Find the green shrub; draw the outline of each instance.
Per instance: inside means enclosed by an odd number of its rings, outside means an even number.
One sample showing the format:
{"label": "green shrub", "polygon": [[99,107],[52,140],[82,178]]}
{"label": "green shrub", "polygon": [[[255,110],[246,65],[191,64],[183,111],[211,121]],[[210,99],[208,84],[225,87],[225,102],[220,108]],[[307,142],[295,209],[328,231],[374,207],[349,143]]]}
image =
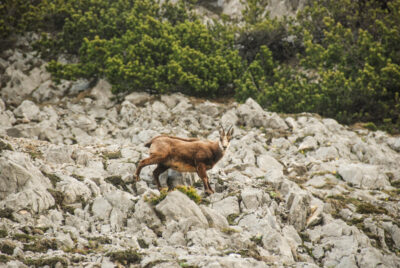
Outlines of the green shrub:
{"label": "green shrub", "polygon": [[196,203],[198,204],[201,203],[202,199],[200,195],[197,192],[195,188],[191,186],[186,186],[180,185],[175,188],[185,194]]}
{"label": "green shrub", "polygon": [[48,68],[55,78],[75,79],[80,77],[91,78],[104,77],[112,83],[114,92],[146,91],[154,93],[181,92],[191,95],[214,97],[233,93],[231,82],[240,74],[241,60],[237,51],[233,49],[233,35],[230,36],[231,40],[221,39],[221,31],[216,26],[212,31],[208,28],[187,11],[185,2],[179,2],[174,7],[168,2],[160,6],[155,0],[139,1],[104,1],[86,2],[76,10],[77,1],[71,1],[72,8],[68,9],[69,15],[65,20],[62,31],[54,39],[50,39],[45,35],[41,41],[42,52],[49,48],[54,51],[56,47],[65,52],[79,54],[79,63],[64,65],[56,61],[51,61]]}
{"label": "green shrub", "polygon": [[400,99],[399,95],[400,81],[400,27],[400,0],[388,1],[385,5],[370,1],[353,1],[343,0],[337,1],[319,0],[311,3],[303,10],[299,12],[296,23],[287,25],[295,40],[301,40],[303,48],[298,50],[294,66],[274,61],[274,51],[270,54],[263,46],[259,46],[259,51],[242,76],[237,82],[236,98],[241,101],[248,97],[252,97],[269,110],[289,113],[302,112],[315,112],[324,116],[333,117],[343,123],[351,123],[357,121],[370,121],[393,131],[400,125]]}

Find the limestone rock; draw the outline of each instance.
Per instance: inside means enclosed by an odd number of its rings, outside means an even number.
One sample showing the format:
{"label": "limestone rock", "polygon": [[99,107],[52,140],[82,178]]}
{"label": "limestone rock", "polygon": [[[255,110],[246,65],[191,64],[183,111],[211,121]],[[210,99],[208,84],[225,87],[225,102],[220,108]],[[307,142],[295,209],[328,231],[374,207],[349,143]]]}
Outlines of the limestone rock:
{"label": "limestone rock", "polygon": [[154,208],[165,217],[167,221],[172,220],[176,221],[185,220],[190,221],[188,224],[193,227],[197,227],[204,228],[208,227],[208,222],[206,218],[199,207],[183,193],[179,191],[173,191],[167,195],[167,197]]}

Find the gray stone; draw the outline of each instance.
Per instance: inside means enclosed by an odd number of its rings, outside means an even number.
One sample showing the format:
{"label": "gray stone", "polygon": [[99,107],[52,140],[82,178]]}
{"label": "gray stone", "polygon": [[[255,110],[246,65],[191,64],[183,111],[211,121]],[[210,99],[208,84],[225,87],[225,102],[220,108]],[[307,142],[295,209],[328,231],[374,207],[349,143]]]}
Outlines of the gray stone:
{"label": "gray stone", "polygon": [[113,95],[111,91],[111,87],[112,87],[106,80],[102,79],[100,79],[96,85],[96,86],[92,88],[90,92],[90,96],[94,97],[96,105],[101,106],[107,107],[107,108],[112,106],[112,102],[111,99]]}
{"label": "gray stone", "polygon": [[6,107],[4,102],[0,97],[0,112],[2,112],[6,110]]}
{"label": "gray stone", "polygon": [[282,164],[278,162],[275,158],[267,154],[260,155],[262,156],[257,157],[257,166],[262,170],[266,172],[271,170],[275,170],[282,171],[283,169],[283,168]]}
{"label": "gray stone", "polygon": [[238,200],[236,196],[230,196],[228,197],[223,199],[212,204],[212,208],[220,214],[226,217],[232,214],[239,214],[240,212],[239,204]]}
{"label": "gray stone", "polygon": [[112,208],[111,204],[103,197],[98,197],[93,201],[92,210],[94,217],[98,218],[99,219],[105,220],[109,218]]}
{"label": "gray stone", "polygon": [[8,104],[19,105],[28,95],[32,93],[33,90],[39,86],[41,82],[40,75],[40,69],[34,68],[31,72],[29,76],[25,75],[21,70],[16,70],[11,66],[7,68],[7,69],[5,74],[12,78],[10,80],[5,87],[3,87],[0,93],[3,100],[5,100]]}
{"label": "gray stone", "polygon": [[92,193],[88,186],[82,182],[79,181],[72,177],[63,175],[60,175],[61,181],[57,183],[56,189],[62,192],[64,197],[63,202],[65,204],[72,204],[76,202],[84,202],[88,201],[91,197]]}
{"label": "gray stone", "polygon": [[74,163],[72,156],[73,149],[71,147],[60,145],[51,145],[47,147],[47,148],[44,152],[43,156],[44,156],[46,160],[52,163],[59,164],[70,163],[68,164]]}
{"label": "gray stone", "polygon": [[264,203],[263,196],[263,191],[259,189],[251,188],[246,188],[241,192],[241,196],[243,207],[243,209],[249,211],[253,211],[255,210]]}
{"label": "gray stone", "polygon": [[209,207],[201,205],[200,207],[204,215],[207,219],[210,227],[218,228],[221,229],[228,228],[229,226],[227,219],[222,215],[213,209]]}
{"label": "gray stone", "polygon": [[377,166],[360,163],[355,164],[343,164],[338,167],[338,173],[342,176],[343,180],[351,184],[356,187],[368,189],[383,189],[388,186],[390,186],[387,176],[382,172],[381,172]]}
{"label": "gray stone", "polygon": [[315,152],[315,158],[325,161],[338,159],[339,155],[337,149],[334,147],[331,146],[327,147],[322,147],[318,148]]}
{"label": "gray stone", "polygon": [[193,227],[208,228],[208,222],[206,218],[199,207],[183,193],[179,191],[173,191],[167,195],[167,197],[154,208],[165,217],[167,221],[172,220],[177,221],[184,220],[189,221],[188,224]]}
{"label": "gray stone", "polygon": [[310,198],[309,196],[305,194],[301,194],[291,193],[286,204],[288,211],[289,209],[289,213],[288,220],[289,218],[289,223],[294,226],[297,231],[301,231],[306,227],[307,219],[308,216],[310,212]]}
{"label": "gray stone", "polygon": [[90,85],[90,81],[89,81],[86,79],[79,79],[75,81],[74,81],[69,89],[69,94],[70,94],[74,95],[86,90],[87,89],[88,89]]}
{"label": "gray stone", "polygon": [[233,126],[237,125],[237,124],[239,120],[238,116],[236,114],[236,109],[233,109],[229,110],[225,113],[222,116],[220,120],[224,127],[225,126]]}
{"label": "gray stone", "polygon": [[142,199],[141,199],[136,203],[135,207],[135,211],[134,216],[136,218],[139,223],[143,223],[151,229],[157,229],[161,227],[161,222],[153,208],[150,204]]}
{"label": "gray stone", "polygon": [[360,253],[356,255],[356,259],[357,261],[358,267],[372,268],[381,266],[383,263],[383,257],[379,250],[375,248],[370,247],[368,248],[363,248]]}
{"label": "gray stone", "polygon": [[174,94],[170,95],[161,95],[161,101],[167,105],[169,109],[170,108],[174,108],[180,101],[181,95],[179,94]]}
{"label": "gray stone", "polygon": [[317,140],[312,136],[307,136],[299,146],[298,149],[300,151],[308,150],[312,150],[316,149],[318,145],[317,144]]}
{"label": "gray stone", "polygon": [[51,187],[50,180],[43,175],[38,168],[33,165],[30,159],[26,154],[18,152],[8,151],[2,151],[0,158],[0,201],[6,197],[11,194],[16,193],[23,190],[35,189],[39,189],[44,190]]}
{"label": "gray stone", "polygon": [[46,210],[51,207],[55,205],[55,200],[51,194],[45,190],[40,188],[30,188],[8,195],[4,200],[0,201],[0,208],[6,208],[10,209],[14,211],[19,211],[25,209],[30,211],[33,213],[40,213]]}
{"label": "gray stone", "polygon": [[142,92],[133,92],[125,97],[125,100],[130,102],[135,105],[142,105],[150,100],[150,96],[148,93]]}
{"label": "gray stone", "polygon": [[15,116],[17,117],[24,118],[29,120],[33,120],[37,121],[39,118],[39,114],[40,110],[36,105],[36,104],[29,100],[24,100],[14,111]]}
{"label": "gray stone", "polygon": [[269,230],[262,236],[262,240],[264,248],[268,250],[271,254],[278,255],[280,256],[281,260],[285,263],[290,263],[294,262],[294,261],[291,248],[288,242],[287,241],[280,233],[273,229],[272,229],[270,230]]}
{"label": "gray stone", "polygon": [[215,118],[219,113],[218,106],[214,103],[212,103],[208,101],[205,102],[200,104],[196,106],[196,111],[197,109],[200,113],[208,115]]}

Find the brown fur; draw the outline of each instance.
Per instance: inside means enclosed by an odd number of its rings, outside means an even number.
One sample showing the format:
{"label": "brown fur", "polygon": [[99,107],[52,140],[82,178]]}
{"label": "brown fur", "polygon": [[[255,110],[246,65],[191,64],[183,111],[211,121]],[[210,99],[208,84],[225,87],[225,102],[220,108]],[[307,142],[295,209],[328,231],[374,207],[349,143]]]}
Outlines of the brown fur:
{"label": "brown fur", "polygon": [[[153,138],[152,140],[145,144],[145,146],[150,148],[150,154],[149,158],[141,160],[136,171],[136,180],[139,180],[139,177],[142,167],[153,164],[157,164],[156,168],[153,172],[154,179],[159,189],[161,188],[159,180],[159,175],[168,169],[171,168],[180,172],[197,172],[203,182],[205,190],[208,194],[214,193],[209,183],[206,171],[212,168],[222,157],[224,153],[223,149],[220,146],[218,141],[204,141],[194,138],[183,138],[163,135]],[[221,133],[221,137],[227,137],[229,141],[231,138],[232,131],[228,131],[227,136],[223,130]]]}

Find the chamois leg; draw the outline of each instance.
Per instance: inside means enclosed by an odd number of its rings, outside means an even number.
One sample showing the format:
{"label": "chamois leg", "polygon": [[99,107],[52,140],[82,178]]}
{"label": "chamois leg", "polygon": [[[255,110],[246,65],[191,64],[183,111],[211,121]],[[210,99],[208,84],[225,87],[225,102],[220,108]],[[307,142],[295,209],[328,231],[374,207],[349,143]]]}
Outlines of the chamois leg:
{"label": "chamois leg", "polygon": [[210,186],[208,179],[208,177],[206,171],[206,166],[204,164],[200,163],[201,164],[198,164],[196,168],[197,172],[197,173],[201,179],[202,179],[205,191],[208,194],[213,194],[214,192]]}
{"label": "chamois leg", "polygon": [[143,167],[154,164],[158,164],[162,162],[163,160],[163,158],[158,156],[151,156],[148,158],[144,159],[140,161],[137,167],[135,175],[136,181],[138,181],[140,180],[139,176],[141,171]]}
{"label": "chamois leg", "polygon": [[156,183],[158,190],[161,190],[161,185],[159,179],[160,174],[161,174],[167,170],[169,168],[161,164],[158,164],[158,165],[154,171],[153,170],[153,175],[155,183]]}

